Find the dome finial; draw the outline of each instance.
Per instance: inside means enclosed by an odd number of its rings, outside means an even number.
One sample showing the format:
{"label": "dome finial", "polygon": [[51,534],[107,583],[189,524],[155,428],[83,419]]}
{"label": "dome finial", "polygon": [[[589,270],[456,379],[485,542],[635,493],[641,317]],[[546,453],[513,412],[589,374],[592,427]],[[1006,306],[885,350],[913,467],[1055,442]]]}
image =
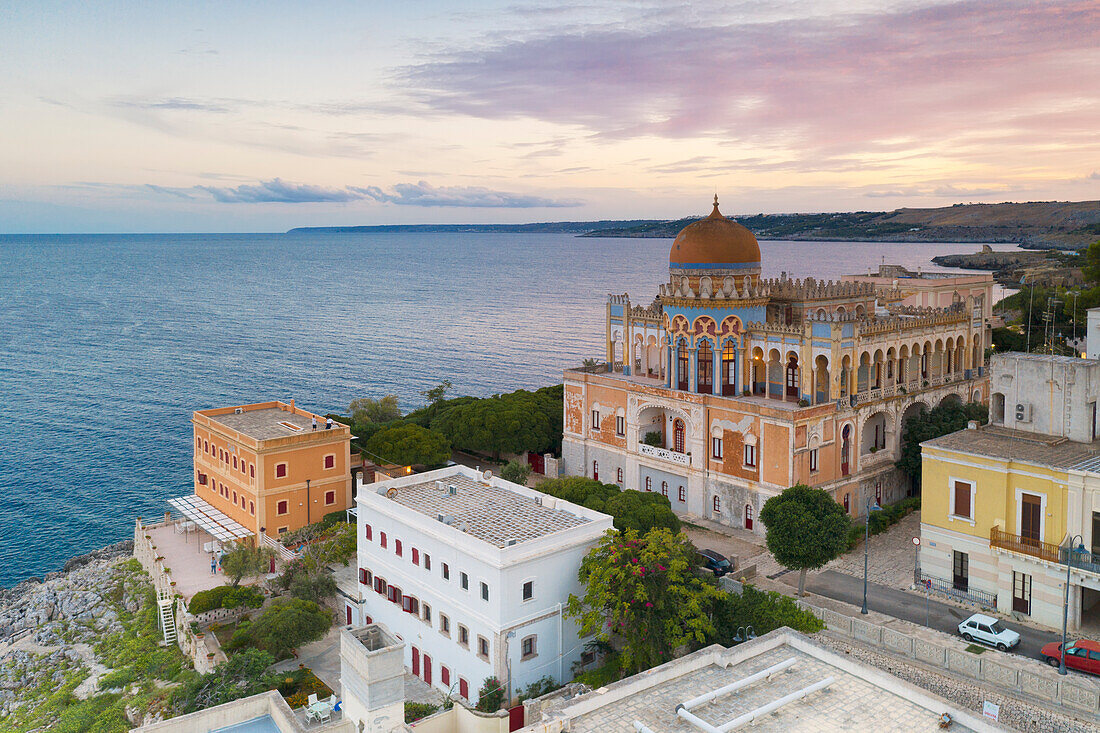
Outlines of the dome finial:
{"label": "dome finial", "polygon": [[712,212],[708,218],[713,219],[725,219],[722,215],[719,210],[718,196],[716,192],[714,196],[713,208]]}

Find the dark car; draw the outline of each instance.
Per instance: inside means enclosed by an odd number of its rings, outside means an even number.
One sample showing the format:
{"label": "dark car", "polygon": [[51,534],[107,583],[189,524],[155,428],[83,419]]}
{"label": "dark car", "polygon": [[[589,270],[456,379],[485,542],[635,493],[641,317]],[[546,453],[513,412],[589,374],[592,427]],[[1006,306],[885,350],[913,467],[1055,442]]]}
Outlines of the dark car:
{"label": "dark car", "polygon": [[729,560],[721,554],[715,551],[707,549],[699,550],[700,559],[705,568],[712,571],[715,576],[721,576],[732,571],[733,567]]}
{"label": "dark car", "polygon": [[[1093,674],[1100,675],[1100,643],[1089,640],[1080,640],[1067,643],[1066,667]],[[1059,666],[1062,657],[1061,642],[1050,642],[1042,647],[1040,654],[1051,666]]]}

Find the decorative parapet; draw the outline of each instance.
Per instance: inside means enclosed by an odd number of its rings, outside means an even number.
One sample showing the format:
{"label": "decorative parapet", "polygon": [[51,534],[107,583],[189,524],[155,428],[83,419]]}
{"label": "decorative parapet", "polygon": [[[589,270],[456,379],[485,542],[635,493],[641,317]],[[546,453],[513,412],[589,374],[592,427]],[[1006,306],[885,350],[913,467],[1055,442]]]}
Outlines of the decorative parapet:
{"label": "decorative parapet", "polygon": [[788,325],[783,323],[773,322],[751,322],[746,325],[746,331],[753,333],[769,333],[789,335],[804,335],[805,331],[803,324],[794,324]]}
{"label": "decorative parapet", "polygon": [[663,448],[649,445],[641,442],[638,447],[638,451],[643,455],[669,461],[680,465],[687,466],[691,466],[691,457],[689,454],[676,452]]}
{"label": "decorative parapet", "polygon": [[873,299],[876,295],[876,289],[873,284],[860,281],[820,281],[810,276],[806,280],[781,277],[781,278],[762,280],[761,284],[772,298],[797,301],[837,299],[842,298],[860,298]]}

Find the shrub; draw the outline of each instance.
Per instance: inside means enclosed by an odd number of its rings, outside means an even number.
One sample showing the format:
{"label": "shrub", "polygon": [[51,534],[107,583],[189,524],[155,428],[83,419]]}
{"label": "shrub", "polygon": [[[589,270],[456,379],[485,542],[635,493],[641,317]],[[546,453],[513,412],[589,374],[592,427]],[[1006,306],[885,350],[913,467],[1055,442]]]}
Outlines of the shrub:
{"label": "shrub", "polygon": [[439,706],[430,703],[410,702],[404,702],[404,717],[406,723],[410,723],[433,714],[439,710]]}
{"label": "shrub", "polygon": [[531,472],[531,468],[529,464],[516,460],[511,460],[500,471],[500,477],[515,484],[525,485]]}
{"label": "shrub", "polygon": [[654,447],[661,447],[663,442],[663,437],[661,431],[651,431],[646,433],[643,439],[644,444]]}
{"label": "shrub", "polygon": [[137,679],[137,670],[130,668],[124,668],[110,672],[99,679],[99,690],[106,690],[125,687]]}
{"label": "shrub", "polygon": [[736,642],[733,638],[739,626],[752,626],[756,634],[764,634],[784,626],[803,633],[812,633],[824,629],[824,624],[813,614],[798,607],[793,599],[777,592],[761,590],[745,584],[740,595],[730,593],[724,594],[715,604],[713,609],[715,634],[711,641],[729,646]]}
{"label": "shrub", "polygon": [[225,593],[222,599],[222,608],[231,609],[243,606],[254,608],[260,608],[264,601],[264,594],[259,590],[253,587],[246,586],[242,587],[231,587]]}
{"label": "shrub", "polygon": [[475,709],[484,712],[495,712],[501,708],[504,701],[504,692],[502,683],[495,677],[491,676],[485,679],[479,691],[479,699]]}
{"label": "shrub", "polygon": [[527,687],[518,693],[519,702],[522,703],[524,700],[537,698],[550,693],[564,686],[556,682],[551,676],[545,676]]}
{"label": "shrub", "polygon": [[224,585],[214,588],[197,592],[192,598],[188,606],[188,611],[192,614],[196,615],[201,613],[222,607],[223,599],[225,594],[232,586]]}
{"label": "shrub", "polygon": [[[870,514],[869,521],[869,535],[876,535],[886,530],[913,511],[920,510],[920,497],[909,497]],[[864,537],[868,530],[864,524],[865,519],[853,519],[848,534],[848,550],[854,549]]]}
{"label": "shrub", "polygon": [[278,602],[268,607],[253,621],[239,623],[237,629],[226,648],[235,649],[254,647],[269,653],[277,659],[288,657],[293,649],[303,644],[321,639],[331,626],[332,618],[330,613],[313,602],[295,598],[282,602]]}

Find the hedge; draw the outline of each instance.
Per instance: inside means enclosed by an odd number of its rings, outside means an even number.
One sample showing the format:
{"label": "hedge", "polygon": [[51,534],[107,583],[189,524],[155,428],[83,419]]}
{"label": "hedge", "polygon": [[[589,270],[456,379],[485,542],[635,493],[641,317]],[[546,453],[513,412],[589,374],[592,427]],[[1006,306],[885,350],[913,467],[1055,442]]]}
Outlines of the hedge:
{"label": "hedge", "polygon": [[[871,513],[869,523],[869,535],[876,535],[883,532],[913,511],[920,510],[920,497],[909,497],[886,507],[879,511]],[[864,538],[868,530],[865,526],[865,519],[854,519],[848,534],[848,550],[854,549]]]}
{"label": "hedge", "polygon": [[262,592],[255,588],[248,586],[240,586],[224,585],[212,589],[201,591],[195,594],[188,605],[188,612],[196,615],[208,611],[220,608],[232,609],[242,606],[258,608],[264,603],[264,596]]}

